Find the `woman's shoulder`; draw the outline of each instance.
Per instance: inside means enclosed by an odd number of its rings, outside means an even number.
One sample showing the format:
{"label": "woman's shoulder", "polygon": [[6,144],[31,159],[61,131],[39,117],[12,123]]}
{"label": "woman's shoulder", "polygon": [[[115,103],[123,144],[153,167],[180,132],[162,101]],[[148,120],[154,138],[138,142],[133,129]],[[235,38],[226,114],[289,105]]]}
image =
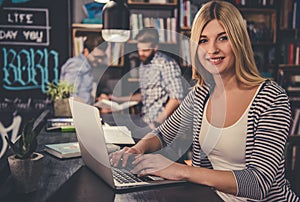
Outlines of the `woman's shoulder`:
{"label": "woman's shoulder", "polygon": [[261,87],[260,91],[259,92],[256,97],[255,102],[257,102],[258,105],[266,105],[264,106],[272,105],[275,103],[288,104],[289,102],[289,98],[286,92],[277,82],[270,80],[266,80]]}
{"label": "woman's shoulder", "polygon": [[270,91],[274,93],[275,94],[282,93],[286,94],[286,92],[284,88],[279,85],[276,81],[272,80],[267,80],[263,83],[262,87],[263,85],[263,90],[266,91]]}

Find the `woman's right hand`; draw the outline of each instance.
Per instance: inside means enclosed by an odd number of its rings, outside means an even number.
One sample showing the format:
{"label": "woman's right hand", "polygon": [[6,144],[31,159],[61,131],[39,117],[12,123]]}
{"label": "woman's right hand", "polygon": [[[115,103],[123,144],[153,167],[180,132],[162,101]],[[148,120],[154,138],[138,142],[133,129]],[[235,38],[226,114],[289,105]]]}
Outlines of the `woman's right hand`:
{"label": "woman's right hand", "polygon": [[[128,167],[132,166],[131,165],[131,163],[135,158],[138,154],[142,154],[143,152],[138,150],[137,148],[133,147],[124,147],[124,148],[118,151],[114,152],[109,155],[110,159],[110,162],[113,167],[117,167],[120,166],[124,168],[127,166]],[[130,165],[128,165],[129,163]]]}

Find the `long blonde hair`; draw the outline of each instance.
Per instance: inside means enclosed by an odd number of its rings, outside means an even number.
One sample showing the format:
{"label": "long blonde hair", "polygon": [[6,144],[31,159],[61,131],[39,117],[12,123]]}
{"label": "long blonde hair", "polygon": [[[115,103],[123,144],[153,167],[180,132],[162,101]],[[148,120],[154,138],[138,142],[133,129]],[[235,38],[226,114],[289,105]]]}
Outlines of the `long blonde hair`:
{"label": "long blonde hair", "polygon": [[191,32],[191,52],[192,60],[193,78],[198,80],[198,82],[201,86],[205,82],[209,83],[213,80],[211,74],[207,71],[204,68],[199,61],[197,54],[198,43],[202,32],[206,25],[211,21],[215,19],[222,23],[229,39],[235,58],[235,71],[238,81],[246,85],[250,86],[254,86],[259,84],[266,79],[261,77],[255,63],[254,55],[249,36],[247,32],[246,26],[242,16],[237,8],[230,3],[225,1],[210,1],[202,6],[195,17],[192,27]]}

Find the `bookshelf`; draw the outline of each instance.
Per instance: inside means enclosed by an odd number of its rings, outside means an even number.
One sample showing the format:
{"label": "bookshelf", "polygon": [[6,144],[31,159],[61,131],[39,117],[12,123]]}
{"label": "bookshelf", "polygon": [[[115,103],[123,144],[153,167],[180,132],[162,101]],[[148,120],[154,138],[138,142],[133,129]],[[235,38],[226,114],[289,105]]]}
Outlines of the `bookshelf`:
{"label": "bookshelf", "polygon": [[281,34],[280,40],[281,38],[279,45],[280,43],[280,59],[279,63],[282,65],[289,65],[298,66],[300,69],[300,42],[299,33],[300,29],[284,28],[286,29],[280,29],[280,36]]}
{"label": "bookshelf", "polygon": [[128,89],[137,89],[139,80],[138,77],[138,73],[136,67],[138,67],[139,63],[136,46],[137,46],[135,39],[136,34],[144,27],[154,27],[158,30],[159,36],[159,50],[169,55],[173,58],[179,63],[179,51],[180,49],[178,45],[178,3],[180,3],[176,0],[127,0],[127,4],[130,11],[130,16],[131,28],[132,32],[130,40],[125,44],[125,52],[129,54],[125,54],[125,65],[126,83],[122,86],[124,86],[124,92],[131,93],[135,93]]}
{"label": "bookshelf", "polygon": [[83,48],[83,43],[85,36],[89,33],[96,33],[101,31],[102,27],[102,25],[100,24],[87,24],[77,23],[73,23],[72,26],[72,54],[73,56],[77,55],[82,52]]}
{"label": "bookshelf", "polygon": [[300,107],[300,39],[299,35],[300,27],[300,0],[287,0],[285,1],[281,1],[280,6],[280,20],[279,24],[280,26],[278,34],[278,47],[279,51],[278,62],[278,67],[277,80],[280,84],[287,92],[289,96],[291,103],[292,111],[293,115]]}
{"label": "bookshelf", "polygon": [[[127,81],[127,85],[137,85],[133,83],[138,83],[136,71],[133,76],[128,73],[132,69],[130,57],[136,53],[136,43],[134,37],[138,30],[145,26],[153,26],[163,31],[160,37],[160,46],[161,51],[168,53],[177,60],[181,67],[183,72],[190,72],[190,66],[189,41],[191,25],[196,13],[207,0],[126,0],[131,16],[132,35],[130,40],[122,48],[124,56],[118,65],[112,65],[115,67],[125,67],[122,71],[122,75],[129,74]],[[281,51],[277,43],[281,42],[282,34],[278,29],[282,27],[279,17],[282,18],[279,11],[282,6],[282,1],[276,0],[259,1],[247,0],[227,0],[236,5],[240,10],[247,24],[258,67],[263,76],[273,79],[278,78],[278,64],[283,65],[279,58]],[[79,25],[78,23],[73,26],[73,38],[78,34],[84,32],[101,32],[101,25]],[[176,36],[169,35],[174,32]],[[157,22],[161,22],[159,28]],[[156,24],[151,24],[152,20]]]}
{"label": "bookshelf", "polygon": [[262,8],[258,5],[258,6],[253,8],[247,7],[240,7],[240,10],[245,20],[252,45],[254,52],[254,56],[259,70],[263,76],[273,79],[276,74],[276,59],[275,61],[277,51],[276,47],[277,39],[277,11],[274,5],[269,5],[268,7]]}
{"label": "bookshelf", "polygon": [[[269,77],[273,78],[276,74],[276,62],[275,58],[276,54],[277,32],[277,22],[278,18],[276,5],[276,1],[255,1],[251,0],[237,1],[227,0],[237,6],[241,12],[245,20],[249,33],[258,67],[263,76]],[[179,21],[181,37],[180,46],[181,61],[181,65],[186,66],[190,66],[189,51],[186,47],[188,47],[188,39],[190,35],[190,31],[192,22],[196,13],[206,1],[202,0],[198,1],[192,0],[180,0],[179,11]]]}
{"label": "bookshelf", "polygon": [[162,1],[154,0],[150,0],[146,2],[138,0],[128,0],[127,4],[130,11],[130,18],[132,34],[129,43],[135,43],[134,39],[139,30],[140,30],[144,27],[155,27],[159,31],[160,43],[165,44],[172,44],[177,43],[177,39],[175,34],[177,31],[178,23],[177,19],[178,13],[177,4],[177,0],[172,0],[168,1],[160,0]]}

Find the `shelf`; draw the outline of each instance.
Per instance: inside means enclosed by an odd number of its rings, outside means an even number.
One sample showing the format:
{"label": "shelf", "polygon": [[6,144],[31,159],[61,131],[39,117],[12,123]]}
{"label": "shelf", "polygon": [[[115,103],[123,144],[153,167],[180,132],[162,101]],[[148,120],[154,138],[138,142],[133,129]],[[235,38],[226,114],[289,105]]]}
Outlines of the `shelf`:
{"label": "shelf", "polygon": [[[177,43],[175,42],[159,42],[160,45],[168,45],[172,46],[173,45],[177,45]],[[126,42],[128,43],[126,44],[136,45],[137,43],[137,41],[135,40],[130,40]]]}
{"label": "shelf", "polygon": [[127,4],[129,8],[138,7],[144,7],[155,8],[159,7],[161,9],[162,5],[165,8],[172,8],[177,7],[177,0],[175,0],[171,2],[163,2],[163,0],[158,1],[151,3],[153,2],[145,2],[138,0],[128,0]]}
{"label": "shelf", "polygon": [[290,96],[289,99],[291,102],[300,102],[300,97],[294,97]]}
{"label": "shelf", "polygon": [[254,46],[274,46],[277,44],[273,42],[259,42],[255,41],[250,43]]}
{"label": "shelf", "polygon": [[290,32],[295,33],[300,31],[300,29],[286,28],[280,28],[280,31],[285,32]]}
{"label": "shelf", "polygon": [[96,30],[102,29],[102,24],[89,24],[77,23],[73,23],[72,26],[72,28],[76,28],[91,29],[98,29]]}
{"label": "shelf", "polygon": [[271,14],[276,13],[276,9],[272,8],[253,8],[241,7],[238,9],[242,12],[248,12],[262,14],[268,13]]}
{"label": "shelf", "polygon": [[300,65],[292,64],[279,64],[278,67],[281,68],[287,68],[285,69],[290,68],[299,68],[299,74],[300,72]]}
{"label": "shelf", "polygon": [[158,8],[159,6],[160,10],[163,5],[164,9],[173,9],[178,5],[171,3],[132,3],[127,5],[129,6],[127,7],[133,8],[137,8],[137,7],[141,8],[142,7],[146,7],[151,9],[152,8]]}

